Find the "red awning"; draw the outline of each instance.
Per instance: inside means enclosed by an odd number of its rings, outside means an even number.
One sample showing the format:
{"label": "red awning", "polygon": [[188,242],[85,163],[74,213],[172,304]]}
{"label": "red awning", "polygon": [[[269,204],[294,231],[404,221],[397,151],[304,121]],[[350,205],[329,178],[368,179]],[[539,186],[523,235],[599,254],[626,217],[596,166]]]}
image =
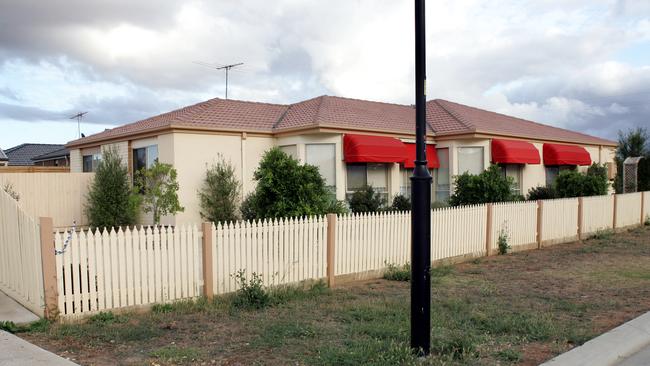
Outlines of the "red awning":
{"label": "red awning", "polygon": [[591,157],[584,147],[573,145],[566,145],[545,143],[543,147],[543,152],[544,164],[552,166],[555,165],[591,165]]}
{"label": "red awning", "polygon": [[399,140],[391,137],[364,135],[358,135],[346,134],[343,139],[344,151],[344,160],[349,163],[361,162],[382,163],[403,163],[407,154],[404,144]]}
{"label": "red awning", "polygon": [[[433,169],[441,167],[438,158],[436,149],[434,145],[427,144],[426,146],[427,164],[428,168]],[[410,143],[404,143],[407,152],[406,159],[404,162],[404,168],[414,168],[415,166],[414,161],[416,157],[416,144]]]}
{"label": "red awning", "polygon": [[539,151],[537,149],[533,144],[525,141],[513,140],[507,140],[493,139],[491,144],[492,162],[496,163],[513,164],[540,164],[541,162]]}

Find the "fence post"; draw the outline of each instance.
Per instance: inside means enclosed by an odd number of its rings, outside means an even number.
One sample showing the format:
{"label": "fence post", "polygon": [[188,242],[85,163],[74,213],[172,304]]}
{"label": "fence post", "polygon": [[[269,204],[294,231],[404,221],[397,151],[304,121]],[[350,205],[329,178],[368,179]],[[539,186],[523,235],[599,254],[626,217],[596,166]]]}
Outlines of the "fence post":
{"label": "fence post", "polygon": [[492,226],[493,228],[493,204],[488,202],[487,206],[486,239],[486,256],[490,256],[491,252]]}
{"label": "fence post", "polygon": [[544,204],[543,200],[538,200],[537,203],[538,207],[537,208],[537,241],[538,249],[542,249],[542,243],[543,237],[542,239],[543,219],[543,204]]}
{"label": "fence post", "polygon": [[613,217],[612,230],[616,231],[617,215],[617,196],[615,193],[613,196]]}
{"label": "fence post", "polygon": [[579,197],[578,200],[578,226],[577,230],[578,240],[582,240],[583,226],[583,222],[584,214],[583,209],[584,211],[583,204],[583,197]]}
{"label": "fence post", "polygon": [[335,279],[335,250],[336,228],[337,214],[327,214],[327,266],[326,270],[328,287],[333,288]]}
{"label": "fence post", "polygon": [[213,281],[213,262],[212,251],[213,247],[212,238],[212,223],[204,222],[202,225],[202,253],[203,275],[204,288],[203,289],[203,294],[209,301],[214,297]]}
{"label": "fence post", "polygon": [[44,301],[44,317],[51,320],[56,318],[59,314],[58,303],[58,296],[56,266],[53,227],[53,221],[51,217],[39,217],[41,256],[41,260],[43,279]]}

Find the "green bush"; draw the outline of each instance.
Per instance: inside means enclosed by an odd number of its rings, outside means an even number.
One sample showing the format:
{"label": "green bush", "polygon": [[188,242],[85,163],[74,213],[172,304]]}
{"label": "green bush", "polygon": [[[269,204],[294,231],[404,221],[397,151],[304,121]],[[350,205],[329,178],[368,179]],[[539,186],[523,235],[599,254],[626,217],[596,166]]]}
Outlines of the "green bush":
{"label": "green bush", "polygon": [[140,203],[140,198],[132,188],[129,182],[129,176],[127,167],[123,165],[120,157],[116,149],[111,148],[104,151],[102,158],[98,166],[87,196],[87,203],[85,210],[91,227],[98,228],[105,228],[135,225]]}
{"label": "green bush", "polygon": [[453,206],[488,203],[491,202],[503,202],[515,200],[512,190],[514,182],[511,177],[504,177],[499,166],[493,165],[478,175],[473,175],[466,172],[461,175],[454,177],[455,183],[455,187],[454,194],[450,197],[449,204]]}
{"label": "green bush", "polygon": [[267,290],[263,287],[263,281],[261,275],[253,272],[249,281],[247,278],[245,270],[240,270],[234,276],[239,288],[233,299],[233,306],[237,308],[260,309],[271,305],[271,297]]}
{"label": "green bush", "polygon": [[346,214],[350,212],[346,201],[344,201],[332,199],[330,202],[326,212],[329,214],[335,214],[339,215]]}
{"label": "green bush", "polygon": [[431,208],[434,209],[445,208],[449,207],[449,204],[447,202],[441,201],[435,201],[431,203]]}
{"label": "green bush", "polygon": [[390,209],[394,211],[407,211],[411,210],[411,203],[410,199],[400,194],[397,194],[393,199],[392,205],[391,205]]}
{"label": "green bush", "polygon": [[216,163],[207,169],[203,185],[198,194],[200,199],[201,217],[212,222],[219,222],[234,221],[238,219],[239,215],[238,205],[241,191],[241,185],[235,175],[235,171],[232,165],[221,158]]}
{"label": "green bush", "polygon": [[408,282],[411,278],[411,267],[409,263],[403,264],[405,265],[399,266],[391,263],[387,263],[387,268],[383,276],[384,279],[394,281],[403,281]]}
{"label": "green bush", "polygon": [[529,190],[527,196],[527,200],[542,200],[553,199],[557,198],[557,194],[553,187],[537,186],[539,187],[534,187]]}
{"label": "green bush", "polygon": [[385,201],[382,197],[380,193],[376,192],[372,186],[364,186],[358,190],[353,193],[349,200],[350,211],[357,213],[364,212],[376,212],[381,210],[385,205]]}
{"label": "green bush", "polygon": [[177,192],[179,188],[177,180],[177,171],[172,165],[163,163],[156,161],[152,167],[148,169],[142,169],[136,173],[136,183],[138,190],[142,195],[143,208],[144,212],[152,212],[154,224],[159,226],[161,216],[172,215],[185,210],[179,203]]}
{"label": "green bush", "polygon": [[244,200],[241,210],[244,218],[249,219],[254,218],[259,219],[264,218],[297,217],[326,214],[332,208],[331,195],[317,167],[310,165],[302,165],[296,160],[277,148],[273,148],[265,153],[258,168],[254,174],[254,178],[257,183],[255,191]]}
{"label": "green bush", "polygon": [[607,195],[609,185],[606,172],[606,168],[598,164],[594,163],[588,170],[587,175],[574,170],[569,170],[560,172],[553,186],[558,198],[563,198],[587,196]]}

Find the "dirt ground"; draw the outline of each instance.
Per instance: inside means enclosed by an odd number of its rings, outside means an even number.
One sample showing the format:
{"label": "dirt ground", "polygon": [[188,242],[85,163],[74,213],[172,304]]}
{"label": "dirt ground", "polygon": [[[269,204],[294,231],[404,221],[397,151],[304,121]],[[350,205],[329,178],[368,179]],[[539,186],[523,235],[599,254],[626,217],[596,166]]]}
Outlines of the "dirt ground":
{"label": "dirt ground", "polygon": [[626,232],[543,249],[478,259],[464,264],[435,269],[432,274],[432,355],[423,362],[413,358],[409,351],[409,282],[379,280],[362,282],[331,290],[319,287],[286,295],[271,306],[261,309],[242,310],[233,306],[230,298],[219,299],[214,303],[186,303],[158,308],[148,314],[105,315],[85,324],[68,325],[54,324],[18,334],[29,341],[83,365],[165,365],[170,364],[269,365],[304,364],[337,365],[373,364],[382,365],[407,364],[456,365],[537,365],[643,313],[650,310],[650,227],[644,227]]}

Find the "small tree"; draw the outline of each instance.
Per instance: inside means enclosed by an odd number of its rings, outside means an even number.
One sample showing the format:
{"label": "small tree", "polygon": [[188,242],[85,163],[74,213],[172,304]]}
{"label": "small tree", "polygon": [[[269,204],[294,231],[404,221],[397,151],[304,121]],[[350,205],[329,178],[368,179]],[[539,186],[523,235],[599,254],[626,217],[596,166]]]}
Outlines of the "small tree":
{"label": "small tree", "polygon": [[372,186],[364,186],[358,190],[353,193],[349,200],[350,211],[357,213],[360,212],[375,212],[380,211],[383,206],[385,206],[385,201],[382,197],[380,193],[376,192]]}
{"label": "small tree", "polygon": [[248,218],[272,218],[294,216],[323,215],[332,207],[330,194],[317,167],[312,165],[302,165],[296,160],[277,148],[273,148],[265,153],[258,168],[254,174],[254,178],[257,182],[256,190],[244,200],[242,209],[243,217]]}
{"label": "small tree", "polygon": [[138,191],[142,193],[143,210],[148,213],[152,211],[154,224],[159,226],[161,217],[165,215],[172,215],[185,210],[179,203],[177,192],[179,188],[177,180],[177,171],[169,164],[155,162],[151,168],[140,170],[137,174],[136,182],[137,182]]}
{"label": "small tree", "polygon": [[91,227],[99,228],[127,226],[135,224],[140,202],[138,195],[134,192],[130,184],[128,170],[122,163],[120,156],[115,148],[104,150],[102,159],[98,166],[87,196],[87,203],[85,210]]}
{"label": "small tree", "polygon": [[605,168],[597,164],[593,164],[589,169],[586,175],[574,170],[564,171],[559,174],[553,186],[559,198],[603,195],[607,194],[609,184]]}
{"label": "small tree", "polygon": [[200,201],[201,212],[201,216],[211,222],[218,222],[233,221],[238,219],[238,204],[240,199],[241,185],[235,175],[235,171],[232,165],[221,158],[216,163],[207,169],[204,181],[203,186],[198,193]]}
{"label": "small tree", "polygon": [[638,168],[638,191],[650,190],[650,135],[647,129],[639,127],[640,128],[631,129],[626,132],[619,131],[618,145],[615,158],[617,167],[617,175],[615,181],[614,187],[617,193],[622,193],[623,182],[622,181],[623,163],[626,158],[631,157],[645,157],[640,162]]}
{"label": "small tree", "polygon": [[502,202],[511,201],[515,198],[512,191],[512,187],[515,181],[510,177],[505,177],[498,165],[492,165],[486,170],[477,175],[466,173],[455,177],[455,185],[454,194],[450,197],[449,204],[452,206],[487,203],[492,202]]}
{"label": "small tree", "polygon": [[390,209],[396,211],[407,211],[411,210],[411,203],[410,199],[403,195],[399,194],[393,198],[393,200],[392,204],[390,208]]}

